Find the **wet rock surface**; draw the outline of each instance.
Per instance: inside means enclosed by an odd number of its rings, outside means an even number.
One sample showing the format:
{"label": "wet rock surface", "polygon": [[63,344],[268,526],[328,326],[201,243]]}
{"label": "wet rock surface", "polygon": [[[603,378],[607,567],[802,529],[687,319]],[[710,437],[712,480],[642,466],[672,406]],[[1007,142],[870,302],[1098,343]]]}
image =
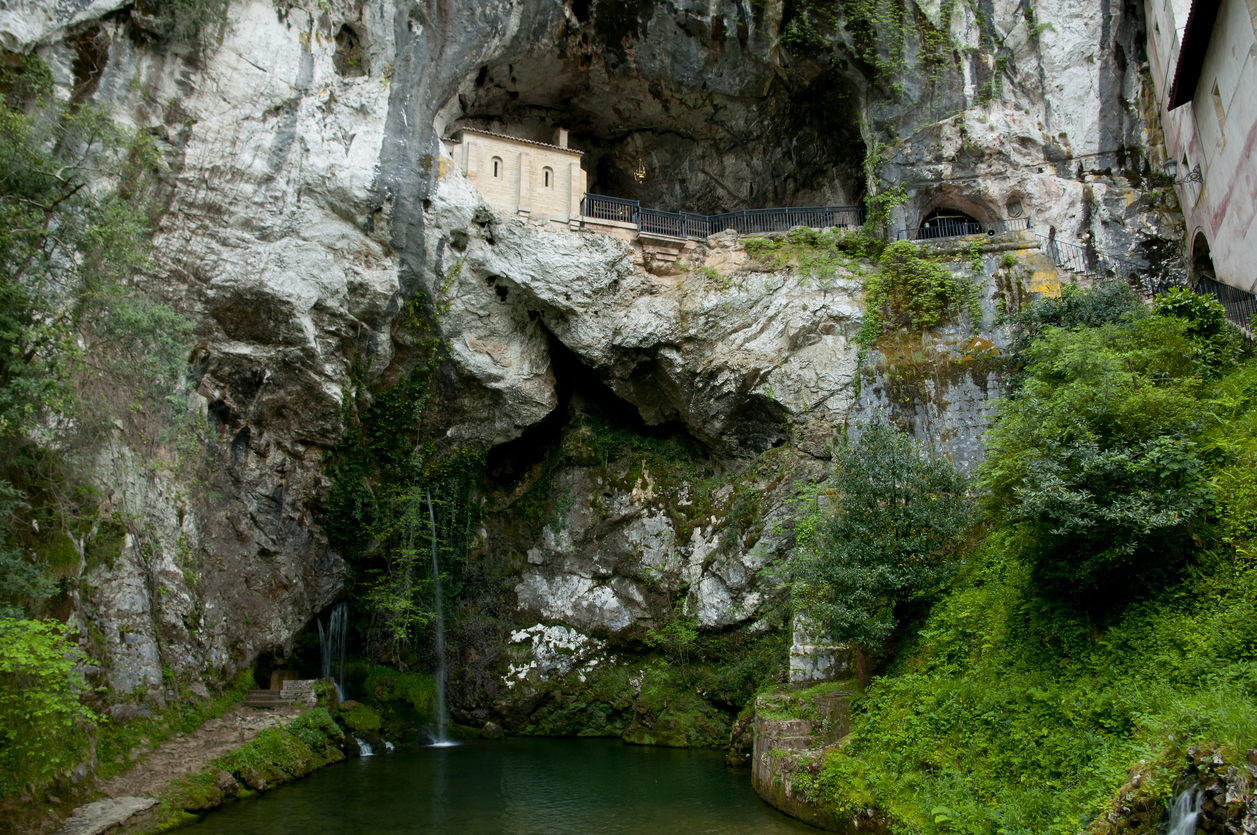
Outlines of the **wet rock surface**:
{"label": "wet rock surface", "polygon": [[[551,476],[573,505],[563,518],[510,528],[504,508],[489,512],[486,533],[507,581],[498,610],[504,629],[544,619],[601,636],[647,630],[677,604],[706,630],[753,626],[769,593],[758,574],[787,548],[789,532],[776,532],[795,482],[819,471],[832,433],[853,417],[905,409],[879,378],[859,380],[854,335],[862,316],[859,273],[839,270],[822,284],[788,271],[756,270],[741,243],[726,236],[696,244],[670,273],[624,242],[494,215],[440,149],[439,137],[457,125],[479,125],[544,139],[562,123],[589,152],[590,186],[667,208],[705,211],[785,204],[854,202],[863,192],[862,155],[881,147],[883,188],[905,185],[907,226],[935,207],[1001,217],[1019,209],[1060,239],[1140,256],[1177,234],[1171,214],[1154,212],[1144,194],[1157,145],[1142,86],[1142,21],[1137,7],[1058,0],[1035,4],[1047,27],[1033,27],[1020,4],[999,1],[983,10],[916,8],[957,47],[928,78],[907,65],[881,77],[857,55],[849,30],[822,27],[835,55],[782,48],[791,12],[776,4],[479,2],[282,4],[251,0],[231,4],[231,24],[198,49],[164,49],[134,35],[124,2],[10,3],[0,13],[0,38],[9,50],[36,50],[64,88],[73,82],[68,35],[97,24],[109,54],[95,98],[153,134],[170,169],[160,186],[164,208],[144,284],[197,321],[187,396],[204,459],[191,473],[147,469],[149,453],[124,436],[93,464],[110,508],[138,520],[143,536],[120,532],[115,556],[86,568],[74,615],[94,635],[95,677],[151,710],[166,704],[163,666],[180,675],[193,695],[208,691],[269,648],[281,648],[340,592],[346,568],[321,527],[325,452],[340,440],[345,397],[407,372],[416,347],[398,321],[415,297],[430,299],[437,333],[448,350],[429,428],[443,450],[509,445],[561,408],[560,353],[588,371],[647,427],[676,425],[712,459],[735,470],[780,448],[789,461],[753,481],[770,524],[732,532],[736,495],[717,497],[701,518],[683,503],[696,484],[631,463],[623,476],[573,458]],[[997,386],[976,362],[953,368],[922,391],[930,406],[899,417],[968,466],[981,456],[977,437]],[[957,358],[971,349],[956,338],[945,350]]]}
{"label": "wet rock surface", "polygon": [[1115,835],[1119,833],[1154,833],[1166,831],[1175,806],[1179,806],[1179,819],[1174,821],[1175,826],[1188,826],[1188,817],[1195,821],[1190,831],[1233,835],[1257,833],[1257,796],[1253,793],[1257,784],[1257,749],[1247,751],[1243,759],[1208,746],[1192,746],[1186,750],[1187,765],[1179,772],[1169,801],[1151,796],[1146,788],[1147,778],[1138,770],[1117,793],[1108,810],[1086,828],[1087,835]]}

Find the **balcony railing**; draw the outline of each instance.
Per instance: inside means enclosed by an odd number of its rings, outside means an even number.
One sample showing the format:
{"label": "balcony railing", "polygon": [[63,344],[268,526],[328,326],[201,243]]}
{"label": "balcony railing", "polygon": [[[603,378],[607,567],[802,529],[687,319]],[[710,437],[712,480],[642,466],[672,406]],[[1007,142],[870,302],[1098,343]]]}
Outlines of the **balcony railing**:
{"label": "balcony railing", "polygon": [[586,194],[581,203],[581,210],[582,216],[594,219],[624,223],[637,224],[640,207],[639,201],[599,195]]}
{"label": "balcony railing", "polygon": [[1006,219],[999,218],[989,221],[979,221],[963,216],[938,216],[927,221],[916,229],[901,230],[898,238],[910,240],[920,240],[943,239],[983,234],[990,236],[1007,232],[1028,230],[1032,228],[1030,217]]}
{"label": "balcony railing", "polygon": [[1222,283],[1211,277],[1203,275],[1197,278],[1193,288],[1196,293],[1204,295],[1211,295],[1223,306],[1227,320],[1241,329],[1245,336],[1251,340],[1254,336],[1254,316],[1257,316],[1257,297],[1253,294]]}
{"label": "balcony railing", "polygon": [[643,234],[681,239],[703,240],[711,234],[731,229],[741,234],[759,234],[771,232],[785,232],[800,226],[822,229],[854,227],[862,225],[865,216],[863,206],[796,207],[771,209],[748,209],[708,216],[686,212],[668,212],[641,207],[638,201],[586,193],[581,205],[582,216],[587,219],[619,222],[634,225]]}

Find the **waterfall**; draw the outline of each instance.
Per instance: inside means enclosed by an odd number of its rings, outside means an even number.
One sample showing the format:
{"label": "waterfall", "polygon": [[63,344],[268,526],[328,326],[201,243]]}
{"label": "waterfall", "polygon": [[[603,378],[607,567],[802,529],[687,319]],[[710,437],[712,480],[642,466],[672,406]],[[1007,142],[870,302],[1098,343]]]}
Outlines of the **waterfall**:
{"label": "waterfall", "polygon": [[444,626],[442,592],[438,558],[438,552],[435,519],[430,492],[428,489],[425,493],[429,518],[431,541],[431,563],[435,602],[435,649],[437,662],[435,688],[437,704],[437,731],[434,742],[435,746],[448,746],[456,744],[448,739],[448,711],[446,699],[446,681],[447,675],[444,636]]}
{"label": "waterfall", "polygon": [[322,623],[316,619],[319,634],[321,657],[321,674],[323,678],[333,678],[339,702],[345,700],[345,692],[343,686],[343,678],[348,622],[347,603],[341,602],[332,609],[328,619],[328,626],[326,632]]}
{"label": "waterfall", "polygon": [[372,746],[368,743],[361,739],[355,734],[353,738],[357,744],[359,751],[360,757],[368,757],[373,756],[374,752]]}
{"label": "waterfall", "polygon": [[1179,794],[1172,802],[1169,809],[1169,820],[1164,835],[1195,835],[1198,815],[1201,809],[1201,791],[1189,787]]}

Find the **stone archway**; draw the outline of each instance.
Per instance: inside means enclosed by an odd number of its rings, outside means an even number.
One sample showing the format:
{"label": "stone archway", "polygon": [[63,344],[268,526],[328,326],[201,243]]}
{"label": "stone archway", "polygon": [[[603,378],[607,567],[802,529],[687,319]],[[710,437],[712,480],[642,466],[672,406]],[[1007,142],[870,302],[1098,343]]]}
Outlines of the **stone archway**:
{"label": "stone archway", "polygon": [[1202,232],[1198,231],[1193,238],[1191,254],[1191,283],[1194,287],[1202,277],[1216,282],[1216,274],[1212,260],[1208,241]]}
{"label": "stone archway", "polygon": [[918,228],[918,239],[945,238],[981,233],[983,229],[982,223],[971,215],[959,210],[944,206],[935,208],[923,217]]}

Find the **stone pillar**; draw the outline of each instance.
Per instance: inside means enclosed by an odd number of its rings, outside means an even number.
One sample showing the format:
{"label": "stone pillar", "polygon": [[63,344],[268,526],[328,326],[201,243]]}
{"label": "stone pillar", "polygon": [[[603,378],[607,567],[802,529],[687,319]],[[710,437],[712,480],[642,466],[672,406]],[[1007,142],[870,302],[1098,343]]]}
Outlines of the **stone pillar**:
{"label": "stone pillar", "polygon": [[518,172],[519,180],[518,187],[517,210],[520,216],[526,220],[531,210],[532,180],[530,153],[520,152],[518,159]]}
{"label": "stone pillar", "polygon": [[477,154],[473,152],[472,144],[473,140],[469,135],[463,134],[462,153],[463,169],[466,176],[470,182],[474,185],[478,184],[479,176],[477,161]]}
{"label": "stone pillar", "polygon": [[571,228],[578,229],[581,216],[580,206],[585,194],[585,183],[584,174],[579,161],[572,161],[570,165],[568,218]]}

